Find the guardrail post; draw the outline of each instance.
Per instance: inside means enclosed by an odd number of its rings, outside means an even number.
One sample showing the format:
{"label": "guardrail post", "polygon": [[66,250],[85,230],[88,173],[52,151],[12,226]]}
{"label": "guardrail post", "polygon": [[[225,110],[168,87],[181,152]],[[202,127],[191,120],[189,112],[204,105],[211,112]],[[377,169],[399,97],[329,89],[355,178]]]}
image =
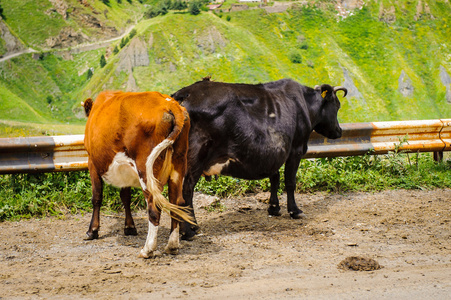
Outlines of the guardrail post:
{"label": "guardrail post", "polygon": [[433,152],[433,155],[434,161],[438,162],[442,162],[443,158],[443,151],[437,151]]}

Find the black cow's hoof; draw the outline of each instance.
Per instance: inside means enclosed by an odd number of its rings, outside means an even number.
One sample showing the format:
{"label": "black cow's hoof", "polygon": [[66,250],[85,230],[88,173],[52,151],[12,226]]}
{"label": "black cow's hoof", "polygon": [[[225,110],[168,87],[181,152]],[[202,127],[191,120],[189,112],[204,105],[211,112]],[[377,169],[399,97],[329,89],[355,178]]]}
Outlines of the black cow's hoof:
{"label": "black cow's hoof", "polygon": [[196,231],[195,231],[190,228],[189,229],[184,231],[185,232],[182,232],[181,236],[181,240],[185,240],[190,241],[194,240],[195,234],[196,236]]}
{"label": "black cow's hoof", "polygon": [[124,228],[124,235],[129,236],[134,236],[138,235],[136,228],[132,227],[130,228]]}
{"label": "black cow's hoof", "polygon": [[268,209],[268,214],[271,216],[281,216],[280,209],[280,207],[278,206],[274,206],[270,205]]}
{"label": "black cow's hoof", "polygon": [[290,212],[290,217],[293,219],[301,219],[306,218],[306,215],[300,210],[296,212]]}
{"label": "black cow's hoof", "polygon": [[87,235],[86,240],[91,240],[98,239],[98,231],[89,232],[89,231],[85,234]]}
{"label": "black cow's hoof", "polygon": [[196,225],[188,223],[189,222],[182,222],[181,221],[180,226],[181,239],[184,240],[192,241],[199,230],[201,228],[196,224]]}

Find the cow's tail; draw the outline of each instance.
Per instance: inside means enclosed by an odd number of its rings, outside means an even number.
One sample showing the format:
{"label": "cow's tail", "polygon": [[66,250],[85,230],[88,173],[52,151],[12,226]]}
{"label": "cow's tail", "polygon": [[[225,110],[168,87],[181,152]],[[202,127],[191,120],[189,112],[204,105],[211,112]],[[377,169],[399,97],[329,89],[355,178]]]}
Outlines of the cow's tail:
{"label": "cow's tail", "polygon": [[85,111],[86,116],[88,117],[92,108],[93,104],[93,102],[91,98],[86,99],[84,102],[81,103],[81,104],[83,107]]}
{"label": "cow's tail", "polygon": [[[171,113],[174,117],[174,125],[172,130],[166,138],[155,147],[153,149],[146,162],[147,184],[147,189],[153,196],[153,202],[157,208],[170,212],[175,214],[174,218],[178,219],[179,221],[183,220],[193,224],[195,224],[190,213],[190,208],[170,203],[161,193],[160,185],[154,174],[154,164],[156,160],[164,150],[173,145],[173,144],[180,134],[184,126],[187,116],[182,109],[178,108],[176,109],[172,109]],[[180,174],[183,179],[184,174]]]}

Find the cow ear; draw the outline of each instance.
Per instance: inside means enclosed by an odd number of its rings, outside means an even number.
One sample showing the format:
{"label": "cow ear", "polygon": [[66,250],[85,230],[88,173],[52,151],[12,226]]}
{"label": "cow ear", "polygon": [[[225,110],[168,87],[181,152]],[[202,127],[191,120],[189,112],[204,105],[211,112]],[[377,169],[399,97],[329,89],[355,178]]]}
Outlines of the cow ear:
{"label": "cow ear", "polygon": [[322,98],[326,100],[326,101],[332,99],[333,89],[330,85],[324,84],[322,85],[320,90]]}

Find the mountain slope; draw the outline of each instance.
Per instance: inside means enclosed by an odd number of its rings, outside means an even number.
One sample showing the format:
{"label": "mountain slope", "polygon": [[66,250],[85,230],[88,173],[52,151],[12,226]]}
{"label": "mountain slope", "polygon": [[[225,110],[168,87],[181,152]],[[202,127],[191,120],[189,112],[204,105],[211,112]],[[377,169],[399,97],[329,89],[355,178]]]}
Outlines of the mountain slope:
{"label": "mountain slope", "polygon": [[[288,77],[308,86],[324,83],[346,86],[350,93],[342,102],[339,118],[341,122],[352,122],[417,119],[451,118],[451,94],[451,38],[451,4],[447,1],[368,1],[363,7],[360,1],[343,0],[334,2],[326,1],[315,1],[315,5],[303,5],[304,1],[292,4],[291,8],[281,13],[268,13],[262,9],[233,12],[204,13],[195,16],[185,13],[173,13],[140,22],[136,25],[136,35],[127,35],[130,41],[118,41],[82,50],[74,48],[56,51],[43,51],[37,54],[26,54],[0,64],[0,83],[14,95],[26,102],[48,121],[57,120],[73,123],[84,123],[84,118],[79,103],[87,97],[95,97],[102,89],[116,89],[140,91],[155,90],[169,94],[208,75],[217,81],[256,83],[270,81]],[[19,35],[20,39],[46,47],[50,34],[37,39]],[[146,9],[133,1],[136,16]],[[20,27],[10,20],[6,9],[7,25],[16,30]],[[110,6],[119,14],[124,12],[114,0]],[[101,54],[107,58],[107,65],[102,68],[99,64]],[[0,118],[15,120],[17,116],[0,113]],[[104,4],[99,1],[88,1],[99,7]],[[66,0],[75,7],[79,0]],[[108,39],[111,35],[105,34],[102,39]],[[93,76],[89,77],[89,69],[93,70]]]}

